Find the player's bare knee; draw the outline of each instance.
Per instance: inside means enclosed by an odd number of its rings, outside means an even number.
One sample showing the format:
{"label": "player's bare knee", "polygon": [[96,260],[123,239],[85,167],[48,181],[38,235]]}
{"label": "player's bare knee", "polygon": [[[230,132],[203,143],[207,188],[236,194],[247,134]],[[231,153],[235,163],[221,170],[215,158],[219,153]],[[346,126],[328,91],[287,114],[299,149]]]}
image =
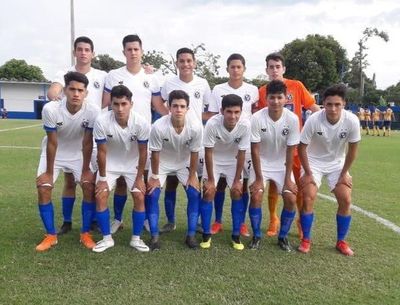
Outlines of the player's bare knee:
{"label": "player's bare knee", "polygon": [[230,195],[233,200],[238,200],[240,199],[242,194],[241,193],[240,191],[236,190],[231,190]]}

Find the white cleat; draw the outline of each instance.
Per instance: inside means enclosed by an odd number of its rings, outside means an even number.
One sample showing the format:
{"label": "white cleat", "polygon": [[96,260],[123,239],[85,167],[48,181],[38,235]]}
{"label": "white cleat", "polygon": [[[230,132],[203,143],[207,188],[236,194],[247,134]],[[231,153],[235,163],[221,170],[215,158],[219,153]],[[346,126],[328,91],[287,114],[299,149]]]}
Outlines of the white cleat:
{"label": "white cleat", "polygon": [[146,245],[142,239],[131,239],[130,244],[130,246],[137,250],[137,251],[142,252],[149,252],[150,250],[150,248]]}
{"label": "white cleat", "polygon": [[111,226],[110,230],[111,234],[115,234],[118,230],[122,230],[123,228],[123,221],[120,221],[115,219],[112,223]]}
{"label": "white cleat", "polygon": [[100,253],[103,252],[108,249],[114,246],[114,240],[112,239],[103,239],[98,242],[97,242],[95,247],[91,250],[94,252]]}

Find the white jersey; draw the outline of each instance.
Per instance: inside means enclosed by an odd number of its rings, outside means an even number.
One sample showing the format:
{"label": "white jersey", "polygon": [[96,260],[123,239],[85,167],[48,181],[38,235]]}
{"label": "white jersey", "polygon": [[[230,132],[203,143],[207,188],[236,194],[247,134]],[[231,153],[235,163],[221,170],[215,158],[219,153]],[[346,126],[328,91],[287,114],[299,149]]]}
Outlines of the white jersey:
{"label": "white jersey", "polygon": [[[86,99],[90,103],[92,103],[101,109],[102,107],[102,97],[104,89],[105,79],[108,74],[104,71],[93,68],[91,68],[89,72],[84,75],[90,80],[87,88],[88,92]],[[59,71],[54,78],[53,83],[58,83],[65,87],[64,75],[68,72],[76,72],[75,66],[71,66],[68,70]]]}
{"label": "white jersey", "polygon": [[133,106],[133,110],[143,116],[150,125],[151,123],[151,106],[152,96],[160,95],[160,87],[157,79],[154,75],[145,73],[142,68],[137,74],[133,74],[127,70],[126,66],[110,71],[106,78],[104,91],[110,93],[113,87],[119,85],[124,85],[129,88],[132,93]]}
{"label": "white jersey", "polygon": [[204,148],[213,148],[213,160],[216,165],[231,165],[232,163],[236,164],[236,157],[239,150],[249,150],[250,146],[250,130],[251,126],[250,121],[246,118],[241,118],[238,122],[233,130],[229,131],[224,127],[223,122],[224,118],[222,114],[217,114],[210,118],[206,124],[204,132],[203,142]]}
{"label": "white jersey", "polygon": [[181,133],[177,134],[171,122],[171,114],[162,117],[153,124],[150,137],[149,146],[150,151],[160,151],[160,166],[168,171],[175,171],[190,165],[190,156],[191,152],[199,152],[202,148],[203,125],[196,120],[192,120],[186,116],[184,128]]}
{"label": "white jersey", "polygon": [[202,114],[205,108],[209,104],[211,92],[208,82],[204,79],[194,75],[193,80],[188,83],[183,81],[177,76],[172,77],[166,80],[161,90],[161,95],[164,101],[168,101],[169,95],[171,91],[176,90],[182,90],[186,92],[189,96],[189,115],[195,115],[202,123]]}
{"label": "white jersey", "polygon": [[295,114],[284,107],[281,117],[277,121],[273,121],[270,117],[268,112],[268,108],[264,108],[254,113],[251,119],[251,143],[260,143],[260,159],[262,171],[285,171],[286,155],[287,146],[291,146],[299,144],[300,134],[298,118]]}
{"label": "white jersey", "polygon": [[315,113],[306,121],[302,131],[300,141],[303,143],[308,145],[307,152],[310,165],[319,169],[328,171],[342,168],[345,160],[346,143],[355,143],[361,140],[359,120],[358,120],[357,116],[347,111],[342,110],[340,119],[337,123],[333,125],[328,122],[326,116],[326,112],[324,109]]}
{"label": "white jersey", "polygon": [[150,123],[138,113],[131,111],[126,128],[122,128],[117,122],[113,111],[109,111],[99,116],[95,123],[94,132],[95,141],[99,144],[106,143],[107,147],[106,164],[106,171],[122,173],[131,173],[136,172],[136,168],[138,164],[139,156],[138,144],[143,143],[147,143],[150,133]]}
{"label": "white jersey", "polygon": [[219,113],[222,106],[222,100],[224,96],[229,94],[233,94],[237,95],[241,97],[243,101],[242,114],[250,117],[252,113],[252,105],[259,101],[259,92],[256,86],[248,83],[243,82],[241,86],[237,89],[233,88],[227,82],[225,83],[217,85],[213,88],[209,107],[208,111],[212,112]]}
{"label": "white jersey", "polygon": [[[82,151],[82,145],[85,129],[93,129],[94,123],[100,112],[98,107],[88,103],[83,103],[82,107],[76,114],[71,114],[66,107],[66,99],[64,98],[61,102],[53,101],[48,103],[43,107],[42,114],[42,118],[45,131],[57,131],[57,149],[55,159],[61,161],[69,161],[78,160],[83,158]],[[42,140],[42,156],[46,156],[47,136]]]}

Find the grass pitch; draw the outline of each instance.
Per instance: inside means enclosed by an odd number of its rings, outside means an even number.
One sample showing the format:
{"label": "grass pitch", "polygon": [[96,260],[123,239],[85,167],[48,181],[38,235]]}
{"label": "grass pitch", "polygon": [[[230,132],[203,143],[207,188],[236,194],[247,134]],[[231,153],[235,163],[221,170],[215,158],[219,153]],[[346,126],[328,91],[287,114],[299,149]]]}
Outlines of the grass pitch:
{"label": "grass pitch", "polygon": [[[115,235],[116,246],[102,254],[93,253],[83,248],[79,243],[80,207],[81,193],[79,189],[74,211],[74,227],[70,234],[60,237],[58,245],[46,253],[36,253],[34,249],[43,236],[43,229],[37,210],[35,176],[40,152],[39,148],[44,132],[40,126],[8,131],[1,130],[37,124],[40,121],[0,120],[0,304],[231,304],[400,304],[400,235],[364,215],[354,212],[352,226],[348,240],[356,253],[354,257],[344,257],[335,251],[336,225],[335,220],[336,204],[319,198],[315,206],[316,219],[313,230],[313,244],[311,253],[307,256],[297,252],[284,253],[278,249],[275,238],[264,238],[260,251],[245,250],[239,253],[230,247],[231,226],[229,201],[226,201],[224,215],[224,232],[214,237],[211,250],[191,251],[184,246],[186,202],[181,188],[177,205],[178,228],[175,232],[161,236],[162,250],[156,253],[139,253],[129,248],[131,199],[127,203],[124,215],[125,229]],[[354,185],[353,202],[365,210],[370,211],[400,226],[400,208],[398,190],[400,178],[399,163],[400,133],[394,133],[391,138],[364,136],[360,146],[359,156],[352,170]],[[55,187],[54,198],[57,228],[62,223],[60,200],[62,182],[62,178]],[[289,238],[294,246],[298,245],[296,230],[294,225]],[[264,208],[263,231],[267,224],[267,209]],[[163,211],[159,223],[164,224],[165,219]],[[329,194],[324,186],[320,192]],[[250,239],[243,239],[246,246]],[[145,234],[143,239],[148,240],[149,236]],[[97,233],[96,240],[101,239]]]}

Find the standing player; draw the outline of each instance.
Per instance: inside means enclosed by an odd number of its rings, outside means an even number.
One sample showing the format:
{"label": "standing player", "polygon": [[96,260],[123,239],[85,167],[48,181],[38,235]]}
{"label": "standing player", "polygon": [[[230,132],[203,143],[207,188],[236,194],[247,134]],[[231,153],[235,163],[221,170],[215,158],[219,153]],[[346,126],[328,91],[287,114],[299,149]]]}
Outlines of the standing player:
{"label": "standing player", "polygon": [[202,143],[203,127],[200,121],[191,119],[188,114],[189,100],[189,96],[185,91],[179,90],[173,90],[169,95],[168,103],[170,110],[170,114],[161,118],[154,123],[151,131],[149,148],[151,152],[151,169],[147,188],[149,192],[150,199],[147,203],[146,210],[148,216],[152,238],[150,248],[153,250],[159,249],[158,235],[159,235],[158,229],[159,209],[158,203],[162,186],[164,185],[168,175],[172,175],[176,176],[185,188],[188,201],[187,208],[187,220],[188,228],[185,242],[189,248],[193,249],[197,248],[197,242],[195,237],[199,206],[199,183],[196,172],[198,163],[198,154],[202,147]]}
{"label": "standing player", "polygon": [[[178,76],[175,76],[167,80],[162,88],[161,93],[163,100],[168,101],[169,99],[169,94],[174,90],[182,90],[186,92],[190,99],[190,105],[188,115],[193,117],[200,122],[205,121],[204,108],[208,106],[211,92],[207,80],[206,80],[193,74],[196,67],[196,61],[194,53],[190,48],[180,48],[176,54],[176,64],[178,71]],[[161,229],[161,233],[167,233],[176,229],[175,218],[176,190],[179,182],[176,176],[169,176],[166,181],[166,185],[164,201],[165,210],[167,218],[167,223]],[[199,153],[199,164],[197,168],[198,177],[202,177],[204,151],[202,149]]]}
{"label": "standing player", "polygon": [[366,135],[370,135],[370,129],[373,128],[372,122],[371,119],[371,112],[368,106],[365,106],[365,113],[366,129]]}
{"label": "standing player", "polygon": [[383,113],[384,122],[383,129],[383,136],[386,136],[386,130],[387,132],[387,136],[390,136],[392,119],[393,121],[394,119],[394,115],[393,111],[390,106],[391,105],[388,105],[386,110]]}
{"label": "standing player", "polygon": [[114,246],[114,241],[111,235],[110,228],[110,214],[107,205],[108,196],[110,192],[116,184],[118,178],[122,177],[125,181],[132,195],[134,204],[132,214],[132,237],[130,242],[130,246],[141,252],[148,252],[149,248],[140,237],[145,218],[145,208],[144,204],[145,186],[143,178],[147,155],[147,143],[150,132],[150,124],[139,114],[131,110],[133,105],[132,97],[132,93],[125,85],[119,85],[112,88],[110,95],[112,111],[103,114],[96,121],[94,129],[94,135],[98,148],[98,173],[96,187],[96,201],[97,219],[103,235],[103,239],[97,243],[93,250],[95,252],[102,252]]}
{"label": "standing player", "polygon": [[379,130],[383,124],[382,119],[382,114],[380,110],[376,107],[372,113],[373,135],[372,133],[373,137],[375,134],[375,132],[377,136],[380,136]]}
{"label": "standing player", "polygon": [[357,114],[358,117],[360,122],[360,131],[362,131],[362,129],[366,129],[365,112],[364,108],[360,105]]}
{"label": "standing player", "polygon": [[262,212],[261,208],[264,188],[267,181],[274,181],[277,187],[278,191],[283,197],[284,205],[281,215],[280,230],[278,238],[278,244],[282,250],[290,252],[291,248],[287,236],[296,213],[296,199],[297,189],[292,172],[293,162],[293,155],[300,138],[299,120],[296,115],[284,107],[287,97],[286,86],[281,80],[273,80],[267,86],[268,96],[267,94],[268,107],[260,110],[253,115],[251,122],[252,126],[251,149],[253,164],[253,170],[251,174],[251,196],[249,213],[253,231],[253,238],[250,244],[250,249],[258,249],[261,238],[261,226]]}
{"label": "standing player", "polygon": [[[62,99],[63,95],[63,87],[65,86],[64,77],[65,74],[70,71],[75,71],[83,74],[88,78],[89,82],[87,89],[88,93],[86,99],[87,103],[91,103],[101,109],[102,105],[102,95],[104,87],[104,83],[107,73],[105,72],[91,67],[91,62],[95,55],[93,42],[89,37],[81,36],[74,41],[74,48],[73,53],[77,63],[66,71],[62,70],[57,73],[47,93],[49,100],[53,101]],[[67,233],[72,229],[72,216],[76,193],[76,185],[72,173],[65,172],[64,177],[65,182],[62,197],[63,215],[64,221],[58,233],[59,235]]]}
{"label": "standing player", "polygon": [[[165,106],[160,95],[160,86],[155,76],[151,74],[146,74],[142,66],[142,60],[143,52],[141,39],[136,35],[128,35],[123,38],[122,44],[123,46],[123,53],[126,59],[126,66],[110,71],[106,78],[103,97],[103,107],[109,107],[111,100],[110,92],[114,86],[124,84],[132,93],[132,98],[135,102],[133,110],[143,116],[150,125],[151,123],[151,106],[162,115],[168,114],[168,110]],[[115,233],[122,225],[122,219],[123,209],[127,200],[126,185],[123,179],[119,179],[116,188],[114,195],[114,220],[112,224],[112,233]]]}
{"label": "standing player", "polygon": [[[244,56],[234,53],[229,56],[227,60],[227,71],[229,75],[229,80],[225,83],[217,85],[213,88],[212,95],[208,111],[208,118],[220,112],[222,98],[228,94],[236,94],[242,98],[243,104],[242,116],[247,116],[250,120],[253,108],[258,101],[259,96],[257,87],[243,81],[246,68]],[[226,183],[225,179],[221,179],[217,186],[217,191],[215,197],[215,221],[212,226],[211,233],[215,234],[222,231],[222,222],[223,206],[225,198],[225,193]],[[245,219],[249,198],[247,187],[247,181],[249,177],[249,173],[251,168],[251,156],[250,151],[247,151],[244,169],[243,192],[244,212],[242,216],[240,231],[242,236],[249,236],[248,228],[245,223]]]}
{"label": "standing player", "polygon": [[338,203],[337,218],[337,240],[336,247],[338,251],[345,255],[352,256],[353,252],[345,241],[346,236],[349,230],[351,219],[351,212],[350,208],[351,202],[352,179],[348,172],[356,157],[358,143],[361,139],[359,121],[355,115],[344,110],[346,89],[343,85],[335,85],[328,88],[323,95],[324,110],[310,117],[305,125],[300,138],[299,153],[303,170],[301,181],[301,189],[303,194],[304,202],[300,217],[303,236],[298,251],[305,253],[309,253],[311,244],[311,229],[314,216],[313,208],[317,193],[322,178],[326,176],[330,189],[334,194]]}
{"label": "standing player", "polygon": [[[88,80],[86,76],[78,72],[70,72],[65,75],[64,99],[60,102],[54,101],[45,105],[42,112],[44,127],[47,135],[42,142],[42,149],[36,182],[38,191],[39,212],[46,230],[46,236],[36,248],[37,251],[45,251],[58,242],[54,224],[54,211],[51,199],[53,186],[61,170],[70,173],[74,179],[74,185],[81,180],[82,169],[88,171],[93,142],[92,129],[96,118],[100,110],[91,104],[84,102],[87,92]],[[95,209],[89,183],[84,183],[82,187],[84,196],[82,206],[83,223],[82,227],[81,242],[90,249],[94,244],[89,234],[90,223]]]}
{"label": "standing player", "polygon": [[232,244],[234,249],[243,251],[244,247],[240,240],[240,226],[242,219],[244,206],[242,198],[243,187],[242,178],[246,150],[248,150],[250,145],[250,121],[245,116],[241,117],[243,102],[239,96],[232,94],[227,94],[222,100],[221,114],[216,115],[209,119],[205,127],[203,144],[205,148],[205,168],[203,184],[203,197],[201,201],[201,216],[203,231],[203,242],[199,245],[203,248],[209,248],[211,245],[211,234],[210,227],[212,211],[212,204],[216,191],[216,186],[221,176],[224,176],[230,189],[232,220]]}
{"label": "standing player", "polygon": [[[302,127],[302,108],[311,110],[313,112],[320,110],[319,106],[315,103],[315,100],[305,87],[300,81],[287,79],[283,77],[286,70],[284,58],[280,53],[271,53],[266,58],[266,72],[270,80],[280,80],[284,82],[287,88],[287,100],[285,107],[294,112],[298,116],[300,127]],[[275,236],[277,233],[279,223],[279,219],[277,215],[278,195],[275,183],[270,182],[268,193],[268,202],[270,217],[270,222],[266,234],[268,236]],[[300,161],[298,157],[297,150],[295,150],[294,157],[294,164],[293,173],[297,184],[299,182],[300,172]],[[263,108],[267,106],[267,86],[265,85],[259,89],[260,100],[259,101],[259,109]],[[300,211],[302,202],[301,194],[300,191],[297,195],[297,205],[298,209]]]}

